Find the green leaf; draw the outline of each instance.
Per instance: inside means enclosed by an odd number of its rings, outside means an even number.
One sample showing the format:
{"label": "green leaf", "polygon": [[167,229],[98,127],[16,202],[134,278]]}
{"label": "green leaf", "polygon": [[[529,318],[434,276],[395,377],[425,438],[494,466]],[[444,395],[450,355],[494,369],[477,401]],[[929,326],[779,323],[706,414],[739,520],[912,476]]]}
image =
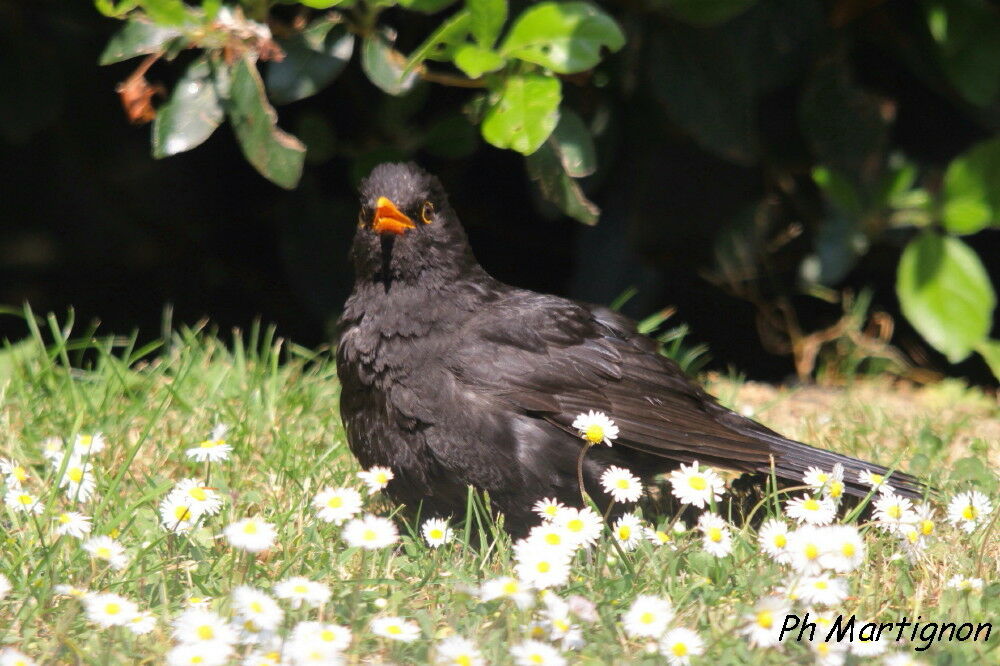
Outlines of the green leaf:
{"label": "green leaf", "polygon": [[851,216],[857,216],[861,214],[863,209],[860,196],[854,184],[837,171],[823,166],[816,166],[812,172],[813,180],[823,191],[835,206]]}
{"label": "green leaf", "polygon": [[455,49],[454,56],[454,65],[471,78],[478,78],[485,73],[497,71],[506,64],[506,60],[501,56],[493,51],[470,44],[462,44]]}
{"label": "green leaf", "polygon": [[382,34],[376,34],[365,39],[363,44],[361,64],[363,70],[371,82],[379,88],[390,95],[399,96],[408,92],[416,82],[417,78],[415,72],[405,72],[406,60],[402,55],[391,47]]}
{"label": "green leaf", "polygon": [[105,16],[113,18],[119,18],[138,6],[138,0],[119,0],[117,3],[113,0],[94,0],[95,7],[99,12]]}
{"label": "green leaf", "polygon": [[1000,340],[989,339],[984,341],[977,346],[976,351],[983,357],[996,379],[1000,380]]}
{"label": "green leaf", "polygon": [[617,52],[624,44],[624,34],[612,18],[595,6],[585,2],[544,2],[529,7],[515,21],[500,50],[501,54],[541,65],[559,73],[574,73],[592,68],[600,62],[602,46]]}
{"label": "green leaf", "polygon": [[508,9],[507,0],[466,0],[465,5],[471,17],[471,31],[478,44],[488,49],[493,47],[502,29],[507,17]]}
{"label": "green leaf", "polygon": [[345,68],[353,52],[355,38],[344,25],[323,16],[294,37],[279,42],[286,55],[282,61],[269,63],[266,75],[267,90],[272,101],[277,104],[284,104],[300,100],[315,94],[332,82]]}
{"label": "green leaf", "polygon": [[458,12],[444,22],[411,54],[404,69],[407,74],[426,59],[452,59],[455,47],[464,43],[468,34],[471,18],[468,11],[464,10]]}
{"label": "green leaf", "polygon": [[265,178],[286,189],[293,189],[300,179],[303,167],[305,148],[299,140],[277,128],[277,115],[267,100],[262,80],[254,64],[245,57],[237,61],[233,68],[228,109],[229,117],[245,157]]}
{"label": "green leaf", "polygon": [[188,19],[187,7],[182,0],[140,0],[140,3],[148,16],[156,24],[168,26],[175,26],[183,24]]}
{"label": "green leaf", "polygon": [[137,56],[159,52],[165,50],[168,42],[181,36],[181,30],[171,27],[165,27],[152,23],[145,19],[130,19],[116,34],[111,37],[100,58],[99,64],[107,65],[130,59]]}
{"label": "green leaf", "polygon": [[989,106],[997,99],[1000,87],[1000,16],[995,7],[982,0],[925,0],[924,7],[930,32],[937,46],[938,58],[950,81],[965,99],[978,106]]}
{"label": "green leaf", "polygon": [[550,135],[558,122],[561,97],[561,87],[558,78],[537,74],[508,76],[499,91],[499,98],[487,111],[482,122],[481,131],[485,140],[496,147],[513,149],[527,156],[536,151]]}
{"label": "green leaf", "polygon": [[444,9],[453,4],[457,0],[399,0],[399,5],[407,9],[427,14],[434,14]]}
{"label": "green leaf", "polygon": [[960,234],[974,233],[990,225],[1000,225],[1000,135],[976,145],[952,161],[945,172],[943,192],[944,196],[943,223],[948,230]]}
{"label": "green leaf", "polygon": [[904,250],[898,267],[896,289],[904,315],[922,336],[953,363],[961,361],[986,340],[992,323],[992,314],[996,304],[996,297],[988,275],[978,255],[967,245],[957,238],[924,232],[912,240]]}
{"label": "green leaf", "polygon": [[182,78],[175,85],[170,100],[159,109],[152,129],[153,156],[158,159],[192,149],[207,140],[223,120],[224,113],[215,85],[213,69],[205,56],[201,56],[190,64]]}
{"label": "green leaf", "polygon": [[666,6],[669,12],[684,21],[695,25],[706,26],[713,25],[724,22],[740,14],[745,11],[757,1],[755,0],[666,0]]}
{"label": "green leaf", "polygon": [[527,170],[531,178],[536,181],[543,196],[558,206],[563,212],[579,221],[589,225],[595,224],[599,220],[600,209],[585,196],[577,182],[567,174],[559,157],[551,142],[545,142],[537,151],[526,157]]}
{"label": "green leaf", "polygon": [[596,151],[591,133],[580,116],[570,109],[562,108],[560,112],[559,122],[547,141],[555,151],[566,173],[573,178],[579,178],[591,175],[597,168]]}
{"label": "green leaf", "polygon": [[344,4],[346,2],[351,5],[353,3],[346,0],[297,0],[302,4],[308,7],[316,9],[327,9]]}

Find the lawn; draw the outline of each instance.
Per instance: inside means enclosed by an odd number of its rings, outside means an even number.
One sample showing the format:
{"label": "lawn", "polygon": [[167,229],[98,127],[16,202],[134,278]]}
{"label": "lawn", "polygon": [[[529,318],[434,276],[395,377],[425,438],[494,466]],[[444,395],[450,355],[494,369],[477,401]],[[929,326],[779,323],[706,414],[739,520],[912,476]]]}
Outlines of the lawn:
{"label": "lawn", "polygon": [[[851,649],[882,653],[873,657],[845,656],[846,644],[824,643],[824,625],[840,614],[881,622],[994,622],[1000,619],[1000,510],[982,511],[968,531],[948,519],[948,502],[958,493],[978,489],[997,506],[1000,417],[995,398],[951,382],[921,389],[868,378],[845,388],[778,388],[709,376],[709,387],[726,404],[806,442],[900,467],[923,476],[940,490],[915,535],[840,507],[836,521],[863,544],[853,565],[810,571],[766,552],[755,528],[728,521],[717,528],[673,524],[672,516],[645,516],[643,524],[660,529],[660,539],[617,540],[606,532],[592,546],[572,551],[568,577],[545,590],[514,594],[493,579],[517,575],[514,546],[492,526],[481,500],[470,493],[470,530],[458,519],[450,542],[433,548],[381,493],[362,483],[339,422],[336,372],[328,350],[307,350],[274,338],[266,329],[221,336],[202,330],[175,331],[163,342],[138,348],[133,339],[96,337],[48,319],[27,340],[0,352],[0,456],[24,473],[5,473],[1,573],[12,588],[0,597],[0,664],[18,664],[18,650],[36,663],[200,663],[218,663],[224,654],[233,663],[291,663],[477,663],[478,653],[486,663],[686,663],[738,664],[839,663],[999,663],[1000,626],[987,641],[915,642],[882,641]],[[313,499],[326,487],[357,489],[366,515],[397,518],[399,540],[384,547],[364,548],[364,525],[324,521]],[[183,479],[197,479],[195,495],[222,503],[191,521],[169,504],[176,523],[160,516],[163,503]],[[778,646],[768,646],[776,624],[808,610],[821,627],[812,644],[789,635]],[[788,495],[768,495],[757,514],[779,519]],[[836,602],[801,587],[820,578],[841,594]],[[89,465],[95,486],[68,480],[70,467]],[[90,517],[91,532],[74,538],[69,527],[83,524],[70,510]],[[815,484],[790,493],[822,498],[827,489]],[[657,597],[638,607],[628,614],[640,594]],[[258,520],[252,536],[239,521]],[[373,519],[369,531],[389,529]]]}

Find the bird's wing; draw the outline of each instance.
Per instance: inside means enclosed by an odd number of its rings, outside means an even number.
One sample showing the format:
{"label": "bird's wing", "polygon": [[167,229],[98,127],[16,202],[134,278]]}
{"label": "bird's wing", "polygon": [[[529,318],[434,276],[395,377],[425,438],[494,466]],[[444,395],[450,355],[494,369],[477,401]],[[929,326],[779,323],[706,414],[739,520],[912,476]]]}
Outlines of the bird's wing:
{"label": "bird's wing", "polygon": [[[525,414],[543,418],[576,435],[571,425],[578,414],[591,410],[604,411],[621,429],[614,443],[678,462],[697,461],[739,471],[766,473],[773,468],[779,477],[798,482],[809,465],[830,469],[838,462],[849,472],[845,480],[856,495],[867,490],[852,482],[864,468],[884,474],[885,468],[796,442],[725,408],[684,374],[675,363],[658,352],[656,343],[636,332],[633,322],[604,308],[588,307],[565,299],[517,290],[470,319],[455,338],[459,341],[444,360],[455,378],[472,389],[490,393]],[[892,478],[906,491],[919,492],[919,484],[910,477],[898,473]]]}

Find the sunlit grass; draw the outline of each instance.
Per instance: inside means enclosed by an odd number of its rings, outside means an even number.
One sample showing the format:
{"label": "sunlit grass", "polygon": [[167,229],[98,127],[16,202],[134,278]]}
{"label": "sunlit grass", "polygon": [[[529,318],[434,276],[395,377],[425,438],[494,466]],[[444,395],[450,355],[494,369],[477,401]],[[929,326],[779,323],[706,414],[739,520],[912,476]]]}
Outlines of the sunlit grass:
{"label": "sunlit grass", "polygon": [[[4,507],[0,512],[3,551],[0,569],[14,587],[0,603],[0,644],[16,647],[39,663],[160,663],[173,645],[170,622],[195,598],[210,598],[209,608],[229,617],[233,589],[248,584],[271,593],[276,582],[298,574],[328,585],[333,594],[321,608],[286,608],[280,636],[299,620],[321,620],[351,627],[353,639],[343,656],[347,662],[422,663],[434,658],[438,641],[454,633],[475,640],[488,663],[511,663],[510,647],[534,635],[563,649],[539,623],[542,603],[524,611],[508,600],[481,602],[476,591],[485,580],[513,574],[512,547],[473,493],[469,500],[471,530],[457,523],[454,541],[434,550],[399,514],[401,541],[395,548],[366,551],[346,546],[339,525],[318,521],[311,501],[324,486],[351,486],[363,491],[366,512],[392,517],[397,508],[379,495],[364,492],[338,416],[338,385],[330,353],[292,346],[262,328],[226,341],[203,331],[181,330],[157,344],[138,347],[133,338],[98,338],[52,319],[37,323],[29,317],[33,336],[0,352],[0,457],[18,460],[30,474],[22,486],[39,496],[45,509],[34,516]],[[811,663],[817,658],[806,643],[787,642],[778,649],[752,648],[740,633],[755,602],[792,581],[792,574],[760,551],[753,527],[733,525],[733,554],[718,559],[705,552],[697,530],[674,534],[665,517],[648,516],[673,537],[665,547],[646,542],[625,553],[607,537],[574,558],[570,583],[554,590],[563,599],[579,597],[594,603],[594,617],[575,617],[585,644],[561,652],[575,663],[663,663],[664,657],[647,651],[649,640],[627,636],[620,617],[640,593],[670,598],[677,614],[671,625],[697,630],[705,644],[704,664]],[[998,504],[996,472],[986,461],[997,454],[998,441],[981,436],[1000,415],[981,393],[947,387],[935,407],[898,411],[890,387],[866,383],[818,402],[812,413],[795,400],[810,391],[766,392],[719,379],[713,385],[728,404],[820,445],[891,464],[895,461],[933,481],[946,498],[958,490],[978,488]],[[947,524],[939,506],[935,535],[917,560],[902,556],[897,539],[864,526],[869,555],[863,565],[848,575],[851,595],[833,611],[892,622],[921,615],[925,621],[992,622],[1000,609],[1000,546],[996,519],[969,535]],[[91,458],[97,489],[88,502],[73,502],[56,482],[60,472],[42,456],[54,436],[70,444],[77,436],[102,432],[108,447]],[[157,507],[176,482],[185,478],[200,478],[224,498],[223,509],[186,535],[163,529]],[[86,619],[80,600],[55,592],[58,585],[118,594],[155,614],[156,626],[150,634],[134,635],[123,627],[100,629]],[[74,537],[53,535],[56,515],[72,509],[92,517],[94,535],[111,535],[125,547],[130,561],[121,571],[89,556]],[[907,645],[892,648],[929,663],[995,663],[1000,626],[989,642],[939,643],[922,653]],[[227,524],[254,515],[277,526],[275,545],[256,555],[233,548],[222,535]],[[228,424],[229,460],[209,464],[191,461],[184,453],[206,439],[217,424]],[[406,644],[377,636],[369,629],[372,618],[394,614],[417,623],[421,638]],[[985,580],[983,591],[963,592],[945,587],[958,574]],[[777,516],[777,502],[770,498],[759,512]]]}

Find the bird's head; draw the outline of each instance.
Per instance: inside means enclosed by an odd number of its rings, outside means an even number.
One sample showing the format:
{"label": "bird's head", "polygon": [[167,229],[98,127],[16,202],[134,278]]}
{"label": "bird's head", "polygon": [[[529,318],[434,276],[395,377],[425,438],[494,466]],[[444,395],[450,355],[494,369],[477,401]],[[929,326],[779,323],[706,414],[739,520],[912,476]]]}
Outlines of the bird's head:
{"label": "bird's head", "polygon": [[375,167],[360,187],[360,211],[352,255],[358,279],[382,281],[388,289],[393,281],[415,282],[453,277],[473,259],[464,233],[438,179],[412,163],[385,163]]}

